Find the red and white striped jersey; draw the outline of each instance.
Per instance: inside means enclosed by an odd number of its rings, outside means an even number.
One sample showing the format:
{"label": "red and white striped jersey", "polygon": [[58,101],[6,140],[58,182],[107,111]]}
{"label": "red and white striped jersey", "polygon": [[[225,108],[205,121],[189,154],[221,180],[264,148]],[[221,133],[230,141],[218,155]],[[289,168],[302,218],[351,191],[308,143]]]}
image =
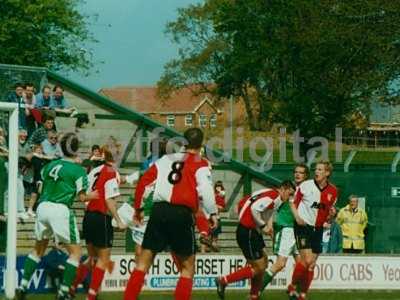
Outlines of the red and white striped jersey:
{"label": "red and white striped jersey", "polygon": [[320,189],[318,185],[313,179],[302,182],[297,190],[294,201],[295,205],[298,210],[299,216],[309,225],[317,227],[322,227],[326,221],[329,213],[330,208],[336,203],[337,197],[337,190],[335,186],[329,183],[324,189]]}
{"label": "red and white striped jersey", "polygon": [[202,201],[202,207],[207,214],[213,214],[217,212],[214,191],[212,184],[211,174],[207,160],[197,154],[189,153],[175,153],[173,154],[165,155],[154,163],[144,174],[140,179],[136,188],[134,205],[135,209],[141,208],[143,201],[145,190],[154,185],[154,189],[153,202],[169,202],[176,205],[183,205],[188,207],[195,213],[199,207],[200,196]]}
{"label": "red and white striped jersey", "polygon": [[102,164],[91,171],[88,176],[89,186],[88,192],[98,191],[99,195],[98,199],[92,199],[88,204],[86,208],[89,211],[93,211],[100,212],[106,214],[108,210],[105,200],[110,199],[116,197],[120,195],[119,186],[119,175],[117,171],[112,167],[106,164]]}
{"label": "red and white striped jersey", "polygon": [[282,202],[278,191],[271,189],[263,189],[255,192],[247,196],[240,200],[238,206],[239,220],[240,224],[247,228],[255,229],[256,228],[264,225],[271,218],[274,211],[278,209]]}

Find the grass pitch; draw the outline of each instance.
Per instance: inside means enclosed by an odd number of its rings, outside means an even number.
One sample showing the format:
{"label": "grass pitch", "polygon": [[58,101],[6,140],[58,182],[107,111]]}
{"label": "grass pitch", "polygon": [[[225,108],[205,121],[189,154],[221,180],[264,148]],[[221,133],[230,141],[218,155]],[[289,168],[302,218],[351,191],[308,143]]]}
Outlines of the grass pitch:
{"label": "grass pitch", "polygon": [[[307,300],[389,300],[400,300],[400,290],[398,291],[311,291]],[[139,300],[174,300],[172,292],[143,292]],[[288,299],[284,291],[268,291],[262,295],[261,300],[284,300]],[[209,291],[205,292],[194,292],[191,300],[219,300],[219,299],[214,291]],[[243,300],[248,299],[248,292],[243,292],[231,291],[227,290],[225,300]],[[98,298],[100,300],[123,300],[123,293],[101,293]],[[27,300],[54,300],[55,298],[53,294],[33,294],[27,296]],[[74,299],[79,300],[84,300],[86,295],[80,294]]]}

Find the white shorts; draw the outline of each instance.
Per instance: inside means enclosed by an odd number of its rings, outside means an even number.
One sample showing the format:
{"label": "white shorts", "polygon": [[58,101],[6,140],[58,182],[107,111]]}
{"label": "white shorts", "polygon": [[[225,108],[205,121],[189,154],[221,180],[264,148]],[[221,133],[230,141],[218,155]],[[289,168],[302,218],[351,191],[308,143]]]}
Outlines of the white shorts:
{"label": "white shorts", "polygon": [[147,226],[148,222],[148,218],[146,219],[145,219],[143,224],[139,226],[135,226],[135,225],[130,227],[132,235],[132,238],[136,245],[142,245],[145,231],[146,231]]}
{"label": "white shorts", "polygon": [[292,255],[294,256],[299,254],[296,244],[295,236],[294,233],[294,229],[291,227],[283,227],[282,229],[276,232],[275,231],[274,239],[273,252],[274,254],[279,256],[288,257]]}
{"label": "white shorts", "polygon": [[[139,226],[138,226],[133,223],[133,217],[135,210],[131,205],[125,202],[118,210],[118,214],[121,220],[124,224],[128,226],[131,231],[133,242],[134,240],[135,244],[142,245],[143,240],[149,217],[145,217],[144,222],[145,223]],[[116,222],[113,218],[112,224],[116,227]]]}
{"label": "white shorts", "polygon": [[37,215],[35,225],[35,235],[37,240],[40,241],[46,239],[50,239],[54,236],[56,243],[73,244],[80,244],[80,238],[75,216],[73,212],[66,205],[57,203],[47,202],[47,201],[39,204],[37,211]]}

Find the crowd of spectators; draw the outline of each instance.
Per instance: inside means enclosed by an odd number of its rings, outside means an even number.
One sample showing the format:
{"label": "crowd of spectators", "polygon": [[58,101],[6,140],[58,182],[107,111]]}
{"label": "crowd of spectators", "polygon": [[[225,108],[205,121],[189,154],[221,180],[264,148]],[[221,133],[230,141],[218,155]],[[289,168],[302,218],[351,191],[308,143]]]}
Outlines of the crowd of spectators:
{"label": "crowd of spectators", "polygon": [[[19,108],[19,121],[18,119],[19,133],[18,138],[19,142],[18,199],[18,216],[22,221],[35,216],[34,212],[38,195],[38,189],[41,185],[40,172],[43,166],[51,160],[61,158],[63,155],[60,146],[58,142],[59,136],[55,123],[57,115],[75,117],[78,113],[75,107],[70,106],[64,95],[64,90],[62,86],[56,85],[52,88],[48,85],[44,85],[41,89],[40,93],[35,94],[35,85],[31,83],[22,84],[17,82],[12,92],[8,96],[6,101],[12,103],[17,103]],[[3,120],[4,129],[0,127],[0,175],[7,174],[7,158],[9,150],[7,144],[7,132],[6,132],[8,120]],[[6,220],[6,215],[7,207],[4,205],[7,201],[6,182],[3,181],[0,187],[0,220]],[[77,124],[88,123],[87,115],[78,115],[77,120]],[[25,200],[29,202],[27,212],[24,206]]]}

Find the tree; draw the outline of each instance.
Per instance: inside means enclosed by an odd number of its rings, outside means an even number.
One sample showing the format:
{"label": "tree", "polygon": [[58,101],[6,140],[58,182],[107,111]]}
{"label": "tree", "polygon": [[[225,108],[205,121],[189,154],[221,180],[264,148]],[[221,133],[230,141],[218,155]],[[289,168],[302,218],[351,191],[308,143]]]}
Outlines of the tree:
{"label": "tree", "polygon": [[370,100],[378,96],[385,101],[390,101],[394,96],[389,87],[399,76],[400,64],[399,55],[400,1],[368,0],[343,1],[339,0],[294,0],[290,1],[274,0],[208,0],[203,3],[179,10],[179,18],[167,25],[167,32],[180,47],[179,57],[166,65],[164,74],[159,83],[160,93],[168,95],[168,91],[195,84],[212,87],[211,91],[218,97],[237,96],[245,103],[250,130],[264,130],[277,121],[292,130],[299,129],[306,138],[316,135],[331,136],[335,131],[335,127],[345,125],[356,113],[368,114]]}
{"label": "tree", "polygon": [[89,18],[79,11],[78,6],[82,0],[28,0],[24,1],[10,0],[2,0],[0,3],[0,50],[0,63],[9,64],[39,66],[46,67],[56,70],[75,70],[83,71],[87,70],[92,66],[90,49],[85,48],[88,42],[95,42],[93,35],[89,32],[88,27]]}

